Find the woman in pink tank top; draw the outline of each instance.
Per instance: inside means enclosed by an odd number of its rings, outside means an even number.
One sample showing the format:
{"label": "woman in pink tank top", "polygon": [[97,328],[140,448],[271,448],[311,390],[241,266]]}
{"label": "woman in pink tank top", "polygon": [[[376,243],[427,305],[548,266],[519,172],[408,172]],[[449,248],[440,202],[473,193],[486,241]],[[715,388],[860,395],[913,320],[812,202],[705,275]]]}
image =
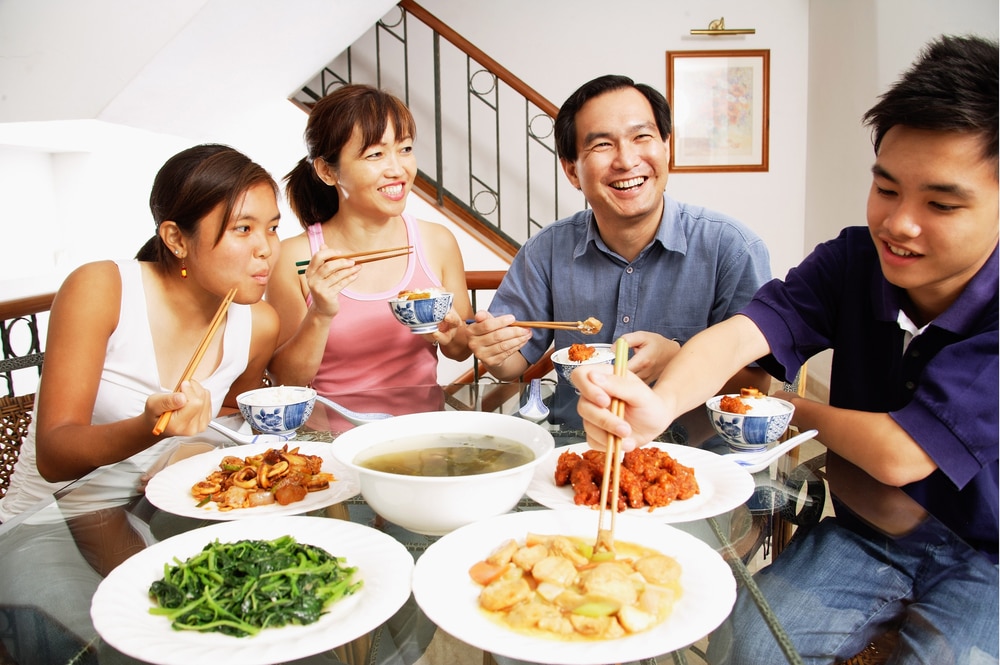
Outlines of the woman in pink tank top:
{"label": "woman in pink tank top", "polygon": [[[415,219],[403,211],[417,171],[413,147],[416,126],[407,107],[396,97],[367,85],[346,85],[318,101],[310,113],[305,133],[308,153],[286,177],[286,195],[305,232],[283,241],[281,255],[267,290],[267,300],[277,311],[281,322],[278,347],[269,368],[279,384],[311,385],[323,394],[344,394],[368,388],[437,384],[437,348],[447,357],[461,361],[469,356],[464,320],[472,316],[463,263],[456,239],[444,226]],[[404,290],[422,290],[433,286],[454,293],[453,307],[437,332],[416,336],[392,316],[386,301]],[[363,265],[332,256],[411,245],[411,254]],[[297,275],[296,262],[310,261],[303,275]]]}

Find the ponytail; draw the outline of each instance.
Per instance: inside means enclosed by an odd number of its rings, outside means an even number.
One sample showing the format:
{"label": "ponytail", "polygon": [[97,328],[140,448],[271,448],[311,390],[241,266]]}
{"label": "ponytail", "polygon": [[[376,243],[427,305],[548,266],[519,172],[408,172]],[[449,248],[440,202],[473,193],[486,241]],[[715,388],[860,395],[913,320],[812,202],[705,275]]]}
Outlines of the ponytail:
{"label": "ponytail", "polygon": [[284,178],[286,184],[285,193],[290,206],[304,229],[314,224],[326,222],[339,211],[339,199],[336,187],[328,185],[320,180],[308,158],[302,158]]}

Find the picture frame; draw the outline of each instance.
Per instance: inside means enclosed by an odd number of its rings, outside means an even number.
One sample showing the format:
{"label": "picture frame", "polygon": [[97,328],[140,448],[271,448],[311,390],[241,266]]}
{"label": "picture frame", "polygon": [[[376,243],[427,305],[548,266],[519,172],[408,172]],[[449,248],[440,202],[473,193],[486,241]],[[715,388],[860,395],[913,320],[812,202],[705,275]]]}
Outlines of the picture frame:
{"label": "picture frame", "polygon": [[751,172],[768,171],[769,125],[769,50],[699,50],[699,51],[666,51],[667,98],[672,110],[673,126],[670,138],[670,170],[677,172]]}

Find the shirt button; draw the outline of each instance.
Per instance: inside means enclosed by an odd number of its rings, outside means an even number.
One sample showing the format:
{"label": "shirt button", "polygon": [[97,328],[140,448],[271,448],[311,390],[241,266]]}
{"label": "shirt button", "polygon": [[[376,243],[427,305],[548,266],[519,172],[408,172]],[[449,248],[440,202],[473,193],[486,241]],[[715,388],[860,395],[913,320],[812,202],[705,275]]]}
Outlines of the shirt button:
{"label": "shirt button", "polygon": [[622,322],[627,324],[630,320],[630,318],[629,316],[625,316],[622,318]]}
{"label": "shirt button", "polygon": [[915,389],[915,383],[912,381],[908,381],[904,384],[907,389],[911,391]]}
{"label": "shirt button", "polygon": [[912,349],[910,353],[911,357],[913,358],[917,358],[921,355],[920,354],[919,350],[915,349]]}
{"label": "shirt button", "polygon": [[628,266],[630,267],[627,267],[625,272],[628,274],[632,274],[634,272],[634,268],[632,266]]}

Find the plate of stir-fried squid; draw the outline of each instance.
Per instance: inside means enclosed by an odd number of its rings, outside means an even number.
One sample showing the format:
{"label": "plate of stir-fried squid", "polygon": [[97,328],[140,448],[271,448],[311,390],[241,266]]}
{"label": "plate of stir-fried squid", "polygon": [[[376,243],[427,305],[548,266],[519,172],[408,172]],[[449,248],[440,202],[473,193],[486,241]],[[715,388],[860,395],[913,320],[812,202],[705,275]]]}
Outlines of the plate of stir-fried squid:
{"label": "plate of stir-fried squid", "polygon": [[337,461],[332,454],[329,443],[304,441],[278,445],[267,443],[221,448],[184,459],[169,466],[153,476],[146,487],[145,493],[148,500],[160,509],[176,515],[210,520],[235,520],[258,516],[299,514],[329,506],[357,495],[360,491],[360,485],[354,472]]}
{"label": "plate of stir-fried squid", "polygon": [[[620,491],[616,503],[619,512],[665,523],[677,523],[698,520],[724,513],[742,504],[753,494],[755,484],[752,475],[731,461],[710,451],[674,444],[654,443],[625,454],[622,464]],[[599,494],[604,468],[604,453],[593,449],[584,442],[557,448],[539,464],[526,493],[531,498],[540,504],[553,509],[592,510],[596,516],[599,506]]]}

